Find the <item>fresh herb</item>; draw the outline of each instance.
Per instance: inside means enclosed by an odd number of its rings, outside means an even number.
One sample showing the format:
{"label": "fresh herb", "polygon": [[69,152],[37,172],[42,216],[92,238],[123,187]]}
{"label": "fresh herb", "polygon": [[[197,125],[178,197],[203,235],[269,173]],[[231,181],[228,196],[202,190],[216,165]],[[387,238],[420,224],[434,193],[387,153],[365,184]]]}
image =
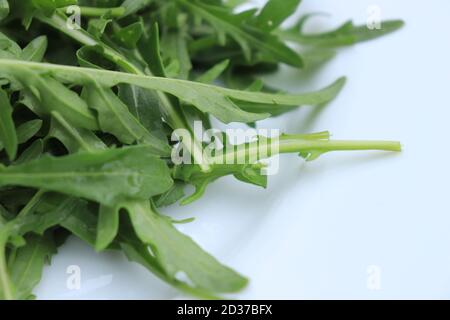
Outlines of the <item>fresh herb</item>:
{"label": "fresh herb", "polygon": [[[330,151],[372,150],[401,151],[400,143],[387,141],[332,141],[328,132],[270,137],[258,136],[255,141],[234,145],[226,132],[216,132],[214,141],[222,145],[222,149],[209,150],[210,145],[194,134],[193,121],[200,120],[204,129],[211,129],[212,117],[224,123],[239,122],[255,127],[258,121],[283,114],[304,105],[317,106],[327,104],[337,96],[345,84],[345,77],[322,89],[307,93],[280,93],[266,85],[260,78],[261,74],[275,71],[283,63],[295,68],[306,68],[332,58],[334,48],[373,39],[395,31],[403,25],[401,21],[384,22],[381,30],[372,30],[347,23],[335,30],[319,34],[305,34],[302,28],[311,15],[304,15],[293,28],[282,28],[283,22],[297,10],[300,0],[269,0],[264,8],[237,13],[237,6],[243,1],[179,0],[0,0],[0,299],[30,299],[35,285],[39,282],[44,267],[70,234],[78,237],[97,250],[120,250],[132,261],[137,262],[180,291],[196,297],[209,299],[240,291],[249,282],[245,277],[222,264],[174,227],[174,223],[187,223],[193,220],[175,221],[160,212],[160,208],[177,203],[186,205],[202,197],[208,185],[225,176],[233,176],[240,181],[267,188],[264,160],[285,153],[296,153],[309,162]],[[186,195],[185,186],[195,187],[194,194]],[[187,136],[180,137],[177,130],[184,130]],[[184,162],[173,156],[179,153]]]}

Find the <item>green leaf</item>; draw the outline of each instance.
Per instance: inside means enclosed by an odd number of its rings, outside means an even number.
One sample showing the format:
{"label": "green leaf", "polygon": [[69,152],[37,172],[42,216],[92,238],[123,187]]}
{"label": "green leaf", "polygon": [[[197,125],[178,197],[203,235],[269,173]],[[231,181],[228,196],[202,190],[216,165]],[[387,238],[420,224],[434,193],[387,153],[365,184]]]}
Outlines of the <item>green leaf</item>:
{"label": "green leaf", "polygon": [[269,0],[265,6],[261,11],[257,17],[255,23],[257,27],[267,32],[274,30],[280,26],[283,22],[295,12],[301,1],[302,0],[282,0],[284,1],[276,0]]}
{"label": "green leaf", "polygon": [[164,125],[161,120],[163,117],[163,113],[161,110],[163,108],[157,95],[154,91],[141,88],[137,86],[124,84],[119,86],[119,97],[131,113],[147,131],[153,136],[162,141],[168,141],[164,129]]}
{"label": "green leaf", "polygon": [[34,6],[39,9],[49,10],[53,10],[55,9],[77,4],[77,0],[31,0]]}
{"label": "green leaf", "polygon": [[157,23],[154,23],[148,32],[145,28],[143,34],[138,44],[141,55],[144,60],[148,65],[153,75],[161,77],[165,77],[166,75],[163,60],[162,62],[159,34],[159,27]]}
{"label": "green leaf", "polygon": [[101,205],[100,207],[99,214],[97,229],[97,234],[95,246],[96,250],[99,251],[105,250],[113,241],[117,234],[119,229],[119,208],[115,207],[109,207]]}
{"label": "green leaf", "polygon": [[10,9],[9,5],[8,0],[0,0],[0,21],[4,20],[9,14],[10,13]]}
{"label": "green leaf", "polygon": [[[37,239],[30,241],[30,245],[18,250],[18,256],[14,259],[13,268],[9,272],[5,259],[5,246],[10,238],[14,236],[23,236],[31,232],[43,236],[45,231],[54,226],[66,220],[74,214],[82,209],[79,205],[83,203],[78,200],[69,198],[59,199],[59,205],[44,213],[29,212],[26,216],[20,216],[4,225],[0,225],[0,299],[7,299],[28,298],[29,292],[36,284],[40,277],[43,265],[39,262],[42,257],[42,252],[47,252],[46,257],[48,257],[49,250],[40,250],[46,247],[33,247],[38,243]],[[22,282],[22,277],[27,279]],[[30,253],[38,255],[35,257]],[[49,243],[40,243],[47,245]]]}
{"label": "green leaf", "polygon": [[233,15],[230,11],[224,9],[224,8],[211,5],[195,0],[196,1],[176,0],[182,5],[189,9],[195,14],[211,23],[219,33],[219,38],[224,38],[224,34],[227,34],[235,40],[240,45],[247,60],[251,62],[252,54],[252,49],[260,51],[281,62],[297,67],[301,68],[303,64],[301,57],[276,37],[245,24],[244,23],[246,19],[242,19],[242,16]]}
{"label": "green leaf", "polygon": [[161,42],[161,46],[164,60],[168,60],[177,63],[179,67],[176,77],[180,79],[188,79],[192,68],[191,58],[189,54],[188,47],[188,41],[189,41],[187,32],[183,29],[176,32],[170,32],[166,33]]}
{"label": "green leaf", "polygon": [[93,19],[89,20],[88,27],[87,32],[88,30],[88,33],[99,39],[101,38],[104,33],[106,28],[108,25],[112,20],[103,18],[99,18],[97,19]]}
{"label": "green leaf", "polygon": [[95,248],[97,233],[97,218],[92,212],[87,202],[81,202],[79,210],[75,210],[65,219],[60,223],[62,227],[69,231],[83,241]]}
{"label": "green leaf", "polygon": [[49,261],[51,256],[56,253],[56,248],[53,241],[49,235],[43,236],[31,235],[26,238],[27,243],[25,246],[18,249],[13,264],[9,267],[11,271],[11,279],[16,289],[15,298],[21,300],[28,299],[32,294],[32,290],[40,281],[45,264]]}
{"label": "green leaf", "polygon": [[125,13],[122,17],[128,16],[135,13],[149,5],[154,1],[152,0],[125,0],[121,6],[125,8],[126,9]]}
{"label": "green leaf", "polygon": [[[299,100],[299,105],[305,105],[318,106],[327,103],[331,101],[339,94],[346,82],[346,78],[339,78],[336,82],[325,88],[316,92],[302,95],[301,104]],[[243,102],[239,101],[238,104],[240,108],[246,111],[254,113],[269,113],[273,116],[277,116],[290,111],[296,108],[292,102],[287,104],[281,103],[276,105],[270,104],[250,102]]]}
{"label": "green leaf", "polygon": [[169,170],[165,162],[152,154],[152,148],[141,146],[139,147],[105,150],[87,153],[81,153],[57,158],[48,156],[20,165],[0,168],[0,186],[14,185],[38,188],[62,193],[92,200],[108,206],[113,206],[117,203],[129,199],[148,199],[153,196],[160,194],[168,190],[173,185]]}
{"label": "green leaf", "polygon": [[265,188],[267,185],[267,176],[263,175],[261,170],[264,167],[260,164],[255,164],[252,163],[248,164],[216,164],[212,166],[210,172],[204,172],[197,166],[189,165],[191,166],[177,166],[174,171],[174,178],[185,182],[191,184],[195,187],[195,192],[191,195],[181,201],[181,205],[187,205],[200,199],[204,194],[208,185],[223,177],[231,175],[235,176],[238,180]]}
{"label": "green leaf", "polygon": [[44,144],[42,139],[39,139],[35,141],[25,150],[22,153],[14,163],[15,165],[19,165],[36,159],[40,158],[43,153],[44,149]]}
{"label": "green leaf", "polygon": [[83,67],[99,69],[114,70],[115,68],[114,64],[109,61],[104,59],[103,55],[105,50],[100,46],[96,45],[94,46],[85,46],[79,49],[76,54],[77,56],[78,63]]}
{"label": "green leaf", "polygon": [[17,135],[12,116],[12,107],[10,103],[9,98],[5,91],[0,88],[0,141],[6,150],[7,153],[10,160],[12,160],[16,157],[18,145],[18,140]]}
{"label": "green leaf", "polygon": [[0,225],[0,300],[10,300],[14,299],[15,295],[15,289],[11,280],[10,277],[9,271],[7,267],[6,257],[5,250],[6,245],[11,233],[11,228],[9,223],[5,225]]}
{"label": "green leaf", "polygon": [[381,23],[381,29],[369,29],[366,25],[360,26],[355,26],[350,20],[335,30],[317,34],[303,34],[301,30],[293,29],[285,31],[280,31],[279,35],[286,40],[295,42],[307,45],[327,47],[335,47],[352,45],[361,42],[372,40],[394,32],[403,27],[404,22],[400,20],[395,20],[391,21],[385,21]]}
{"label": "green leaf", "polygon": [[161,207],[165,207],[174,204],[180,200],[185,196],[184,187],[185,189],[186,184],[180,181],[175,181],[174,185],[167,191],[163,194],[159,196],[155,199],[155,205],[160,208]]}
{"label": "green leaf", "polygon": [[21,144],[26,142],[36,135],[40,130],[42,128],[43,122],[43,121],[39,119],[35,119],[24,123],[20,125],[17,129],[17,135],[18,143]]}
{"label": "green leaf", "polygon": [[22,51],[20,47],[17,43],[1,32],[0,33],[0,57],[4,58],[13,59],[19,59],[22,53]]}
{"label": "green leaf", "polygon": [[42,61],[47,49],[48,43],[47,37],[45,36],[40,36],[31,42],[23,49],[22,56],[21,55],[22,60],[38,62]]}
{"label": "green leaf", "polygon": [[230,61],[231,60],[225,60],[217,64],[200,76],[195,81],[206,84],[211,84],[221,76],[224,71],[228,68]]}
{"label": "green leaf", "polygon": [[248,123],[268,118],[269,113],[253,113],[242,110],[232,101],[272,105],[273,109],[279,105],[284,106],[315,105],[329,102],[339,93],[345,83],[345,78],[341,78],[331,86],[320,92],[295,95],[262,93],[232,90],[204,84],[182,80],[128,74],[119,72],[45,64],[25,62],[13,62],[9,60],[0,59],[0,74],[15,77],[22,74],[24,70],[33,71],[37,75],[43,72],[51,72],[54,77],[65,82],[83,85],[90,85],[93,78],[99,84],[105,87],[113,87],[121,83],[126,83],[144,88],[166,92],[178,97],[182,100],[195,106],[202,112],[209,113],[225,123],[234,122]]}
{"label": "green leaf", "polygon": [[89,151],[102,150],[107,148],[105,144],[92,132],[88,130],[80,128],[75,128],[68,123],[60,114],[56,112],[52,112],[52,120],[50,130],[48,134],[47,139],[54,138],[60,141],[67,149],[71,153],[76,153],[79,151]]}
{"label": "green leaf", "polygon": [[143,33],[143,26],[141,22],[137,22],[125,27],[120,29],[115,32],[113,38],[115,40],[122,46],[128,49],[132,49],[136,48],[137,44]]}
{"label": "green leaf", "polygon": [[15,75],[16,79],[26,87],[31,90],[36,100],[39,101],[41,108],[49,114],[55,111],[61,114],[68,121],[73,125],[82,128],[93,130],[98,129],[97,119],[84,100],[81,99],[77,93],[71,90],[50,76],[41,75],[23,70],[23,72]]}
{"label": "green leaf", "polygon": [[168,219],[158,214],[151,206],[149,202],[142,202],[140,203],[127,203],[126,208],[130,215],[135,230],[138,237],[145,243],[151,246],[156,259],[166,275],[171,279],[176,280],[180,272],[184,273],[188,277],[194,288],[202,289],[212,293],[229,293],[236,292],[245,287],[248,280],[229,268],[222,265],[214,258],[204,251],[188,237],[184,235],[174,228]]}
{"label": "green leaf", "polygon": [[198,288],[194,288],[183,282],[167,276],[157,260],[152,254],[148,246],[141,243],[137,240],[122,236],[120,244],[121,248],[129,260],[138,263],[146,268],[161,279],[168,283],[175,288],[187,294],[203,299],[215,300],[220,298],[215,295],[205,290]]}
{"label": "green leaf", "polygon": [[170,155],[171,150],[166,142],[148,132],[146,128],[130,112],[127,107],[113,91],[107,88],[103,88],[97,84],[93,83],[85,88],[84,95],[90,107],[96,110],[98,115],[98,119],[101,129],[105,132],[113,134],[122,142],[129,145],[137,142],[151,146],[159,155]]}

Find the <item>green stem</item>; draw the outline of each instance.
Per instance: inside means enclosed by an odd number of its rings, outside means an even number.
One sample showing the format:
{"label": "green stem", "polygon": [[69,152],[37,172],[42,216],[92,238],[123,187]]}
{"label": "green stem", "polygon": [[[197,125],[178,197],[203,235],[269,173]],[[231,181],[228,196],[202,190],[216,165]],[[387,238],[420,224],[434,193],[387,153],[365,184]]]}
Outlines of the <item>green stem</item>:
{"label": "green stem", "polygon": [[335,141],[326,139],[326,133],[319,133],[311,135],[284,135],[277,139],[271,139],[255,144],[246,144],[244,148],[235,148],[211,159],[211,163],[226,163],[225,160],[230,158],[237,159],[253,159],[262,160],[264,157],[261,157],[261,150],[267,150],[265,158],[279,154],[294,153],[301,153],[311,155],[307,160],[313,160],[325,153],[335,151],[378,151],[401,152],[402,148],[400,142],[390,141],[348,141],[342,140]]}
{"label": "green stem", "polygon": [[[78,8],[80,8],[80,12],[82,16],[91,17],[100,17],[106,14],[107,14],[112,17],[118,18],[125,14],[126,10],[124,7],[104,8],[88,7],[82,6]],[[64,12],[66,9],[68,8],[64,8]]]}
{"label": "green stem", "polygon": [[0,230],[0,287],[2,291],[4,300],[14,300],[13,288],[8,272],[5,254],[5,246],[7,241],[9,237],[9,225],[7,225],[2,227],[3,230]]}
{"label": "green stem", "polygon": [[23,209],[21,210],[17,216],[17,218],[22,217],[23,217],[29,214],[32,209],[38,204],[45,192],[46,191],[40,190],[38,190],[35,194]]}
{"label": "green stem", "polygon": [[322,152],[341,151],[351,151],[372,150],[396,152],[400,152],[402,148],[400,142],[388,141],[348,141],[342,140],[340,141],[314,140],[284,139],[280,139],[280,153],[289,153],[307,151],[318,151]]}
{"label": "green stem", "polygon": [[[67,27],[67,17],[63,14],[61,12],[53,14],[50,18],[42,14],[37,14],[36,18],[42,22],[45,23],[62,32],[68,36],[82,44],[89,46],[99,45],[104,49],[102,53],[104,57],[119,66],[125,72],[137,75],[147,75],[152,76],[150,72],[146,74],[142,70],[126,59],[123,55],[107,45],[92,37],[89,33],[82,29],[72,29]],[[162,92],[156,91],[159,98],[165,110],[167,121],[170,123],[174,130],[179,129],[186,129],[191,133],[193,142],[192,146],[187,145],[186,147],[189,151],[198,164],[199,162],[203,171],[210,171],[209,160],[203,158],[202,145],[194,136],[191,129],[184,116],[183,116],[177,111],[175,106],[171,102],[168,96]]]}

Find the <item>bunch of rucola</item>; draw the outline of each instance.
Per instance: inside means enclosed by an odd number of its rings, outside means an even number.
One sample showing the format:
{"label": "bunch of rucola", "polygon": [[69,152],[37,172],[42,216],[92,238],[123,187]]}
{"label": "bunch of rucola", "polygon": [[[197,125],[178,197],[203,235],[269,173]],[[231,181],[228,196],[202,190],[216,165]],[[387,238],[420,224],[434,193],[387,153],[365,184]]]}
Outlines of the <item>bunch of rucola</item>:
{"label": "bunch of rucola", "polygon": [[[344,88],[344,77],[320,91],[302,94],[280,93],[263,82],[259,75],[276,71],[281,63],[296,68],[309,68],[333,57],[336,48],[379,37],[398,29],[404,24],[400,21],[386,21],[373,30],[347,22],[335,30],[323,33],[304,33],[304,25],[312,15],[303,15],[293,27],[283,28],[282,23],[296,11],[301,0],[271,0],[262,8],[240,11],[236,8],[245,1],[191,0],[0,0],[0,299],[33,299],[32,291],[40,279],[45,265],[70,235],[78,237],[97,250],[121,250],[129,259],[146,267],[158,277],[184,293],[201,298],[213,298],[242,290],[249,280],[223,265],[174,227],[178,222],[159,212],[159,208],[179,202],[185,205],[200,198],[209,184],[224,176],[232,175],[243,182],[266,188],[267,180],[260,157],[237,164],[223,164],[219,155],[203,158],[204,143],[192,133],[192,122],[200,119],[205,129],[211,128],[212,117],[225,124],[236,122],[257,126],[258,121],[283,114],[303,105],[317,106],[330,102]],[[334,150],[375,150],[400,151],[400,143],[381,141],[366,142],[330,140],[327,132],[308,134],[284,134],[277,138],[280,153],[297,153],[308,161]],[[237,146],[228,142],[224,133],[222,155],[247,159],[271,143],[271,139],[260,139],[259,143]],[[172,150],[181,146],[192,163],[173,163]],[[183,129],[193,134],[191,138],[173,142],[171,136],[175,129]],[[195,186],[195,192],[187,197],[184,190],[187,185]]]}

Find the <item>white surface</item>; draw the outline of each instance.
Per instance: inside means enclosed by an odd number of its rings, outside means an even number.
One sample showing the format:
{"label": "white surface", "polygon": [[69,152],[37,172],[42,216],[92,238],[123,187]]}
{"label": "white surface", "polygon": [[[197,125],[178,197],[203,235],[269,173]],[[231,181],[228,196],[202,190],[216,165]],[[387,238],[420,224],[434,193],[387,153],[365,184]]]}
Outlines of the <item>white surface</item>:
{"label": "white surface", "polygon": [[[428,1],[426,8],[420,1],[394,0],[348,0],[344,1],[304,0],[302,12],[329,11],[332,17],[315,19],[314,26],[332,27],[349,18],[365,24],[367,7],[376,3],[383,11],[383,19],[402,18],[408,23],[402,31],[382,39],[342,50],[336,59],[324,66],[312,79],[297,71],[285,70],[282,77],[271,80],[278,85],[283,78],[283,87],[298,92],[327,85],[343,74],[350,78],[342,94],[310,123],[305,122],[311,115],[312,108],[305,108],[273,121],[264,123],[266,127],[278,127],[289,132],[330,130],[336,139],[397,139],[402,141],[405,151],[398,155],[371,153],[329,154],[315,162],[304,165],[296,156],[283,157],[280,174],[271,178],[269,190],[263,190],[226,178],[210,187],[202,200],[188,207],[175,207],[165,211],[180,217],[197,217],[197,221],[181,228],[210,252],[251,279],[250,287],[237,298],[450,298],[450,211],[448,183],[450,179],[448,138],[450,78],[450,47],[447,24],[450,2],[443,0]],[[93,299],[176,298],[178,294],[137,265],[130,264],[119,254],[108,253],[98,255],[77,240],[70,240],[59,252],[35,293],[42,299],[79,298]],[[82,286],[80,291],[69,291],[66,287],[68,265],[81,266]],[[381,290],[370,290],[367,285],[369,267],[375,265],[381,272]]]}

